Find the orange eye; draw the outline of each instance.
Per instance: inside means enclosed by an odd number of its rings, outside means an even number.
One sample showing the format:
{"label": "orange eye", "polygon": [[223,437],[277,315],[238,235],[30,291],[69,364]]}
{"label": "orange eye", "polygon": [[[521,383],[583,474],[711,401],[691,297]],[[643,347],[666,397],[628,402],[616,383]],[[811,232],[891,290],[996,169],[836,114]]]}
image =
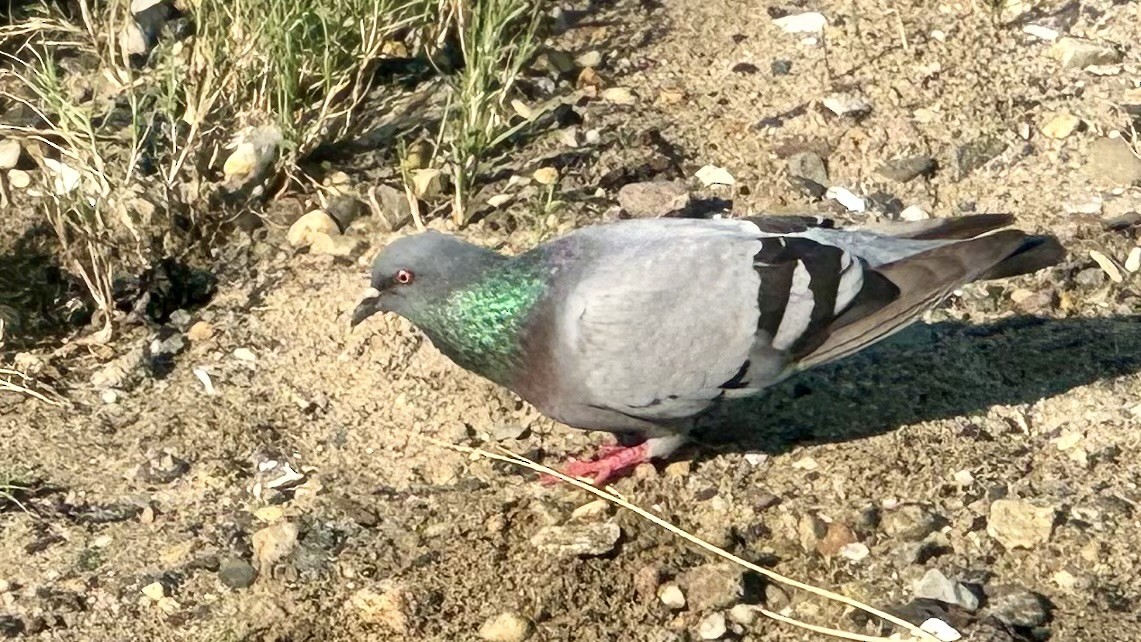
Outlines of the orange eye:
{"label": "orange eye", "polygon": [[401,269],[396,272],[395,279],[396,283],[403,285],[410,284],[414,279],[414,274],[410,271],[405,269]]}

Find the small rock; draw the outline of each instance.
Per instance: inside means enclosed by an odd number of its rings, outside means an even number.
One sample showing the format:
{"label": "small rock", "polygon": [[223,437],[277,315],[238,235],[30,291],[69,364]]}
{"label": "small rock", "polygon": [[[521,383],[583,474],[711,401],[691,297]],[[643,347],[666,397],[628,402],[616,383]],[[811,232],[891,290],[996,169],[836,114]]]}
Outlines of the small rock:
{"label": "small rock", "polygon": [[576,64],[585,68],[596,68],[602,63],[602,54],[596,50],[590,50],[582,54],[575,59]]}
{"label": "small rock", "polygon": [[743,626],[750,626],[758,619],[760,607],[752,604],[736,604],[729,611],[729,619],[734,622]]}
{"label": "small rock", "polygon": [[914,597],[937,600],[960,606],[965,609],[973,612],[979,608],[979,598],[962,584],[948,578],[938,569],[930,569],[913,587]]}
{"label": "small rock", "polygon": [[844,523],[838,521],[834,521],[829,524],[825,535],[817,544],[815,548],[818,553],[825,557],[833,557],[838,556],[843,548],[858,541],[854,532]]}
{"label": "small rock", "polygon": [[325,212],[320,210],[313,210],[302,216],[292,224],[287,234],[287,240],[292,247],[305,247],[311,245],[319,235],[339,235],[340,231],[335,220]]}
{"label": "small rock", "polygon": [[52,174],[52,184],[54,193],[58,195],[64,195],[73,191],[79,187],[82,181],[83,177],[80,171],[65,163],[49,158],[42,158],[43,167]]}
{"label": "small rock", "polygon": [[188,339],[193,343],[204,341],[213,337],[214,333],[214,327],[209,323],[204,321],[200,321],[193,324],[187,332]]}
{"label": "small rock", "polygon": [[658,593],[658,598],[666,607],[675,610],[680,610],[686,606],[686,599],[684,594],[677,584],[671,583],[660,586]]}
{"label": "small rock", "polygon": [[359,239],[352,237],[339,235],[335,236],[323,233],[313,233],[309,249],[310,254],[340,257],[355,257],[363,247]]}
{"label": "small rock", "polygon": [[892,510],[884,513],[881,519],[881,528],[891,537],[907,541],[919,541],[942,528],[948,523],[944,518],[931,512],[920,504],[904,504]]}
{"label": "small rock", "polygon": [[1040,595],[1020,587],[1007,587],[988,593],[988,613],[999,621],[1011,626],[1025,628],[1031,628],[1043,625],[1050,619],[1049,603]]}
{"label": "small rock", "polygon": [[252,538],[253,557],[257,566],[262,573],[269,573],[275,564],[284,559],[291,553],[296,546],[299,533],[299,529],[296,523],[287,521],[282,521],[255,532]]}
{"label": "small rock", "polygon": [[818,154],[808,151],[794,154],[788,158],[789,175],[814,182],[821,185],[829,185],[829,179],[827,169],[823,160]]}
{"label": "small rock", "polygon": [[610,87],[601,91],[599,95],[602,100],[612,104],[626,106],[633,105],[637,102],[637,98],[629,89],[622,87]]}
{"label": "small rock", "polygon": [[412,176],[412,188],[413,192],[417,198],[426,199],[431,199],[437,197],[443,192],[445,184],[445,176],[442,170],[434,168],[413,169]]}
{"label": "small rock", "polygon": [[7,170],[15,168],[19,163],[22,152],[22,148],[20,142],[15,139],[0,139],[0,170]]}
{"label": "small rock", "polygon": [[824,537],[826,536],[829,524],[817,515],[813,514],[807,514],[800,517],[797,523],[797,535],[800,545],[804,551],[809,552],[814,551]]}
{"label": "small rock", "polygon": [[386,222],[390,229],[411,218],[411,208],[405,191],[386,184],[380,184],[369,189],[369,199],[372,205]]}
{"label": "small rock", "polygon": [[633,584],[636,593],[643,598],[647,598],[657,595],[658,589],[661,583],[662,575],[661,569],[657,565],[650,564],[641,567],[634,573]]}
{"label": "small rock", "polygon": [[1081,119],[1072,114],[1066,113],[1062,113],[1054,116],[1043,125],[1041,129],[1042,133],[1047,137],[1060,140],[1069,137],[1081,124]]}
{"label": "small rock", "polygon": [[344,230],[348,228],[353,222],[361,217],[367,212],[367,208],[363,202],[354,197],[346,195],[339,195],[331,198],[328,207],[328,214],[337,222],[339,229]]}
{"label": "small rock", "polygon": [[713,165],[706,165],[701,168],[695,173],[695,177],[706,187],[717,185],[723,185],[730,186],[735,184],[735,179],[727,170]]}
{"label": "small rock", "polygon": [[18,169],[10,169],[7,174],[9,183],[15,188],[20,189],[27,188],[31,182],[31,176],[25,171]]}
{"label": "small rock", "polygon": [[929,618],[921,624],[920,629],[935,636],[941,642],[955,642],[961,639],[962,635],[958,631],[942,620],[938,618]]}
{"label": "small rock", "polygon": [[1136,156],[1128,143],[1122,139],[1118,138],[1101,138],[1094,141],[1090,146],[1087,160],[1084,169],[1087,174],[1096,179],[1103,179],[1117,185],[1128,186],[1141,182],[1141,159]]}
{"label": "small rock", "polygon": [[532,624],[528,619],[516,613],[507,611],[501,613],[486,620],[479,629],[479,637],[490,642],[522,642],[532,636],[533,629]]}
{"label": "small rock", "polygon": [[558,181],[559,177],[558,170],[552,167],[542,167],[536,170],[535,170],[532,176],[536,182],[542,185],[553,185]]}
{"label": "small rock", "polygon": [[678,577],[678,584],[685,588],[688,602],[692,610],[699,611],[727,608],[738,601],[744,594],[744,573],[741,567],[730,563],[716,563],[703,565],[686,571]]}
{"label": "small rock", "polygon": [[932,217],[924,210],[918,206],[913,205],[906,208],[899,214],[899,218],[904,221],[915,222],[929,219]]}
{"label": "small rock", "polygon": [[1093,196],[1087,200],[1076,202],[1062,202],[1063,210],[1068,214],[1075,214],[1096,215],[1101,213],[1104,207],[1104,200],[1099,196]]}
{"label": "small rock", "polygon": [[847,189],[839,186],[834,186],[827,189],[825,196],[827,198],[832,199],[838,202],[851,212],[862,212],[866,210],[867,205],[864,199],[856,195]]}
{"label": "small rock", "polygon": [[726,620],[724,614],[717,611],[706,616],[700,623],[698,627],[698,634],[701,639],[706,640],[718,640],[725,636],[727,632]]}
{"label": "small rock", "polygon": [[826,96],[822,101],[823,106],[838,116],[860,116],[869,112],[872,106],[870,102],[861,94],[857,92],[838,92]]}
{"label": "small rock", "polygon": [[571,512],[570,521],[577,521],[586,522],[599,521],[609,515],[610,511],[610,503],[602,499],[598,499],[578,507]]}
{"label": "small rock", "polygon": [[157,602],[168,596],[167,595],[167,588],[162,582],[156,581],[143,587],[141,591],[146,597],[153,601]]}
{"label": "small rock", "polygon": [[690,204],[690,195],[683,183],[666,181],[652,181],[626,184],[620,189],[617,195],[618,204],[633,218],[654,218],[668,216],[684,210]]}
{"label": "small rock", "polygon": [[893,159],[888,161],[879,167],[876,171],[880,176],[901,183],[906,183],[920,176],[929,176],[934,173],[937,167],[936,161],[928,156],[917,155]]}
{"label": "small rock", "polygon": [[1050,28],[1033,24],[1028,24],[1023,27],[1024,32],[1041,40],[1053,42],[1060,36],[1059,32]]}
{"label": "small rock", "polygon": [[959,180],[984,165],[1004,152],[1007,145],[998,137],[984,136],[960,146],[955,151],[954,158]]}
{"label": "small rock", "polygon": [[1118,49],[1112,46],[1084,39],[1072,37],[1063,37],[1057,41],[1050,51],[1050,55],[1061,62],[1063,69],[1083,69],[1092,65],[1107,65],[1116,64],[1122,61],[1123,55]]}
{"label": "small rock", "polygon": [[228,558],[222,560],[218,568],[218,577],[222,584],[230,588],[237,589],[246,588],[252,585],[257,576],[257,572],[251,564],[246,561],[239,558]]}
{"label": "small rock", "polygon": [[825,16],[818,12],[803,12],[805,13],[793,14],[781,17],[774,20],[775,25],[786,33],[794,34],[803,33],[817,34],[822,32],[827,24],[827,20]]}
{"label": "small rock", "polygon": [[865,544],[858,542],[853,542],[842,547],[839,552],[840,556],[852,562],[858,562],[867,558],[870,553],[870,549]]}
{"label": "small rock", "polygon": [[1135,273],[1141,270],[1141,247],[1134,247],[1130,252],[1124,264],[1126,270],[1131,273]]}
{"label": "small rock", "polygon": [[393,586],[381,591],[366,587],[358,590],[349,599],[349,604],[359,615],[364,622],[381,626],[393,632],[406,635],[416,631],[416,613],[419,605],[415,597],[410,591],[398,586]]}
{"label": "small rock", "polygon": [[788,60],[777,59],[771,62],[770,69],[773,76],[783,76],[791,73],[792,66],[792,62]]}
{"label": "small rock", "polygon": [[532,545],[544,552],[562,557],[603,555],[612,551],[621,535],[621,528],[613,522],[545,526],[530,539]]}
{"label": "small rock", "polygon": [[1052,535],[1055,518],[1055,510],[1050,507],[1040,507],[1021,500],[1001,499],[992,503],[987,524],[987,533],[1008,549],[1019,548],[1031,549],[1048,541]]}
{"label": "small rock", "polygon": [[1096,250],[1090,250],[1089,254],[1090,258],[1094,260],[1114,283],[1122,283],[1124,279],[1120,270],[1112,260],[1103,253]]}

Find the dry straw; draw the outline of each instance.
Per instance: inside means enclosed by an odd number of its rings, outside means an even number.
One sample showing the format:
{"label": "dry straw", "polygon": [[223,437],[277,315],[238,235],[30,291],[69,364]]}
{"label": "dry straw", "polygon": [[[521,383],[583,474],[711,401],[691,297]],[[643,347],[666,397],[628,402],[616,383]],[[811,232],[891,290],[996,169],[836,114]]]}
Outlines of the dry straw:
{"label": "dry straw", "polygon": [[[921,640],[927,642],[940,642],[937,637],[902,619],[848,597],[785,577],[770,570],[753,564],[678,527],[604,488],[599,488],[537,463],[499,447],[496,452],[452,444],[429,438],[433,444],[479,458],[486,458],[508,463],[554,477],[622,508],[717,556],[748,569],[778,583],[807,592],[861,611],[894,625],[912,634],[910,640]],[[807,623],[760,607],[759,612],[765,616],[779,622],[836,638],[866,642],[898,642],[900,638],[865,635]]]}

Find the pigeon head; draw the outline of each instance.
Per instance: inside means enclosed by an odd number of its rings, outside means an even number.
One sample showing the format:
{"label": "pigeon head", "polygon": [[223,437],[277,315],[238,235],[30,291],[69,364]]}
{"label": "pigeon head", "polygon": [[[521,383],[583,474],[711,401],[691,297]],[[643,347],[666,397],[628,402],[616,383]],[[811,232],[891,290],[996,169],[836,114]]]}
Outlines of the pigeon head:
{"label": "pigeon head", "polygon": [[354,311],[352,321],[353,327],[379,312],[392,312],[415,322],[420,311],[427,305],[439,301],[483,272],[485,267],[505,258],[495,252],[473,245],[453,236],[434,231],[429,231],[419,234],[398,238],[383,249],[373,262],[370,287]]}

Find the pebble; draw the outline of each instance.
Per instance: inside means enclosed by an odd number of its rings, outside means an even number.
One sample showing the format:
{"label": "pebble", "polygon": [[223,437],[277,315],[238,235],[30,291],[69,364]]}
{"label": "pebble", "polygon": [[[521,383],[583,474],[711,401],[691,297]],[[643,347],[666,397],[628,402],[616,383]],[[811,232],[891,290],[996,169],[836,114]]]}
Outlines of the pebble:
{"label": "pebble", "polygon": [[444,185],[444,174],[440,169],[432,168],[426,168],[422,169],[417,169],[412,172],[412,184],[413,192],[417,198],[426,199],[431,199],[437,196],[443,191]]}
{"label": "pebble", "polygon": [[313,210],[300,217],[291,226],[287,234],[287,240],[292,247],[306,247],[311,245],[320,234],[328,235],[339,234],[340,231],[335,220],[323,210]]}
{"label": "pebble", "polygon": [[823,106],[838,116],[858,116],[868,113],[871,109],[872,105],[862,94],[855,92],[838,92],[826,96],[822,101]]}
{"label": "pebble", "polygon": [[589,68],[596,68],[602,63],[602,54],[596,50],[591,50],[586,52],[585,52],[576,58],[575,61],[580,67]]}
{"label": "pebble", "polygon": [[1066,113],[1062,113],[1054,116],[1044,124],[1041,128],[1042,133],[1047,137],[1060,140],[1069,137],[1081,124],[1081,119],[1072,114]]}
{"label": "pebble", "polygon": [[415,632],[415,615],[418,604],[412,593],[400,586],[392,586],[380,591],[368,587],[357,590],[349,599],[349,603],[365,622],[378,625],[396,633],[406,635]]}
{"label": "pebble", "polygon": [[355,257],[363,247],[362,243],[358,238],[340,235],[332,235],[324,233],[313,233],[309,250],[310,254],[340,257]]}
{"label": "pebble", "polygon": [[788,169],[791,176],[802,178],[821,185],[829,185],[829,178],[827,169],[823,160],[818,154],[808,151],[794,154],[788,158]]}
{"label": "pebble", "polygon": [[43,158],[42,162],[45,169],[49,170],[53,175],[53,190],[58,195],[62,195],[67,194],[79,187],[82,176],[79,171],[66,164],[50,158]]}
{"label": "pebble", "polygon": [[0,139],[0,170],[5,170],[15,168],[19,162],[22,151],[21,143],[15,139],[5,138],[7,139]]}
{"label": "pebble", "polygon": [[153,601],[158,602],[167,596],[167,590],[163,582],[155,581],[143,587],[141,591],[146,597]]}
{"label": "pebble", "polygon": [[1133,152],[1129,144],[1119,137],[1111,138],[1098,138],[1090,145],[1087,162],[1084,167],[1085,172],[1094,178],[1103,179],[1118,185],[1128,186],[1141,182],[1141,161]]}
{"label": "pebble", "polygon": [[726,619],[723,613],[717,612],[708,615],[701,621],[698,627],[698,634],[701,639],[706,640],[716,640],[720,639],[726,635],[727,631]]}
{"label": "pebble", "polygon": [[618,204],[633,218],[655,218],[667,216],[685,210],[690,202],[690,194],[683,183],[669,181],[652,181],[626,184],[620,189],[617,195]]}
{"label": "pebble", "polygon": [[1089,254],[1091,259],[1095,261],[1114,283],[1122,283],[1124,279],[1120,270],[1112,260],[1102,252],[1095,250],[1090,250]]}
{"label": "pebble", "polygon": [[929,156],[917,155],[893,159],[886,162],[877,169],[876,173],[887,179],[902,183],[908,182],[920,176],[929,176],[934,173],[937,167],[936,161]]}
{"label": "pebble", "polygon": [[541,551],[561,557],[590,556],[603,555],[613,550],[621,535],[621,528],[614,522],[586,523],[547,526],[538,530],[530,540],[532,545]]}
{"label": "pebble", "polygon": [[990,615],[1001,622],[1014,627],[1029,628],[1040,626],[1047,622],[1050,616],[1048,608],[1048,602],[1040,595],[1020,587],[1004,587],[988,593],[988,611]]}
{"label": "pebble", "polygon": [[1126,270],[1131,273],[1135,273],[1141,270],[1141,247],[1134,247],[1130,252],[1124,264]]}
{"label": "pebble", "polygon": [[218,577],[222,584],[230,588],[237,589],[246,588],[252,585],[257,576],[257,572],[251,564],[244,560],[239,558],[228,558],[221,561],[218,570]]}
{"label": "pebble", "polygon": [[634,574],[633,579],[633,585],[636,593],[643,598],[647,598],[657,595],[658,590],[661,583],[662,575],[661,570],[657,565],[649,564],[639,568]]}
{"label": "pebble", "polygon": [[858,542],[853,542],[842,547],[839,552],[840,556],[852,562],[858,562],[867,558],[870,554],[870,550],[865,544]]}
{"label": "pebble", "polygon": [[1060,36],[1059,32],[1053,29],[1035,24],[1028,24],[1023,27],[1023,32],[1042,40],[1053,42]]}
{"label": "pebble", "polygon": [[24,171],[19,169],[10,169],[7,174],[9,183],[15,188],[20,189],[27,188],[31,182],[31,175]]}
{"label": "pebble", "polygon": [[610,514],[611,504],[604,499],[598,499],[578,507],[571,512],[570,521],[592,522],[599,521]]}
{"label": "pebble", "polygon": [[678,585],[673,583],[669,583],[661,586],[658,591],[658,598],[665,606],[673,610],[682,610],[686,605],[686,597]]}
{"label": "pebble", "polygon": [[908,541],[921,541],[931,534],[941,529],[946,523],[945,519],[918,504],[904,504],[892,510],[884,512],[881,519],[881,528],[891,537]]}
{"label": "pebble", "polygon": [[822,14],[818,12],[803,12],[805,13],[793,14],[781,17],[774,20],[774,25],[786,33],[794,34],[805,33],[817,34],[822,32],[827,25],[827,18]]}
{"label": "pebble", "polygon": [[729,619],[738,624],[745,626],[749,626],[753,624],[759,615],[760,607],[750,604],[736,604],[729,611]]}
{"label": "pebble", "polygon": [[214,328],[210,323],[203,321],[198,321],[191,326],[187,333],[187,337],[191,342],[196,343],[210,339],[214,334]]}
{"label": "pebble", "polygon": [[717,185],[723,185],[730,186],[735,184],[735,179],[728,171],[723,168],[711,165],[705,165],[695,172],[695,177],[706,187]]}
{"label": "pebble", "polygon": [[488,619],[480,626],[479,633],[480,638],[489,642],[522,642],[530,637],[533,632],[532,623],[526,618],[514,612],[506,611]]}
{"label": "pebble", "polygon": [[299,532],[299,527],[295,522],[283,521],[266,527],[254,533],[252,539],[253,557],[259,570],[264,573],[268,573],[274,565],[287,557],[296,548]]}
{"label": "pebble", "polygon": [[599,95],[602,100],[612,104],[626,106],[633,105],[637,102],[637,98],[629,89],[622,87],[610,87],[601,91]]}
{"label": "pebble", "polygon": [[679,584],[684,587],[690,608],[696,611],[703,611],[727,608],[739,601],[744,594],[744,573],[741,567],[730,563],[716,563],[699,566],[682,573],[677,579]]}
{"label": "pebble", "polygon": [[992,503],[987,525],[987,533],[1007,549],[1020,548],[1031,549],[1048,541],[1052,535],[1055,518],[1055,510],[1051,507],[1040,507],[1025,501],[1010,499],[1001,499]]}
{"label": "pebble", "polygon": [[922,623],[920,629],[933,635],[942,642],[955,642],[961,639],[962,635],[958,631],[942,620],[938,618],[929,618]]}
{"label": "pebble", "polygon": [[1072,37],[1063,37],[1057,41],[1050,51],[1050,55],[1061,62],[1063,69],[1083,69],[1092,65],[1107,65],[1116,64],[1122,61],[1122,54],[1115,47],[1085,39]]}
{"label": "pebble", "polygon": [[827,198],[832,199],[838,202],[851,212],[862,212],[866,210],[867,205],[864,199],[856,195],[847,189],[839,186],[834,186],[827,189],[825,196]]}
{"label": "pebble", "polygon": [[825,557],[836,557],[847,546],[851,544],[857,543],[857,538],[854,532],[844,523],[838,521],[834,521],[828,525],[825,536],[819,540],[815,548],[818,553]]}
{"label": "pebble", "polygon": [[542,185],[553,185],[558,181],[559,177],[558,170],[552,167],[541,167],[532,174],[533,179],[538,183]]}
{"label": "pebble", "polygon": [[976,611],[979,606],[979,597],[961,583],[950,579],[937,569],[929,569],[925,574],[913,587],[913,593],[916,598],[932,599],[960,606],[969,611]]}
{"label": "pebble", "polygon": [[929,219],[931,218],[930,214],[918,206],[912,205],[900,212],[899,217],[902,221],[915,222]]}

